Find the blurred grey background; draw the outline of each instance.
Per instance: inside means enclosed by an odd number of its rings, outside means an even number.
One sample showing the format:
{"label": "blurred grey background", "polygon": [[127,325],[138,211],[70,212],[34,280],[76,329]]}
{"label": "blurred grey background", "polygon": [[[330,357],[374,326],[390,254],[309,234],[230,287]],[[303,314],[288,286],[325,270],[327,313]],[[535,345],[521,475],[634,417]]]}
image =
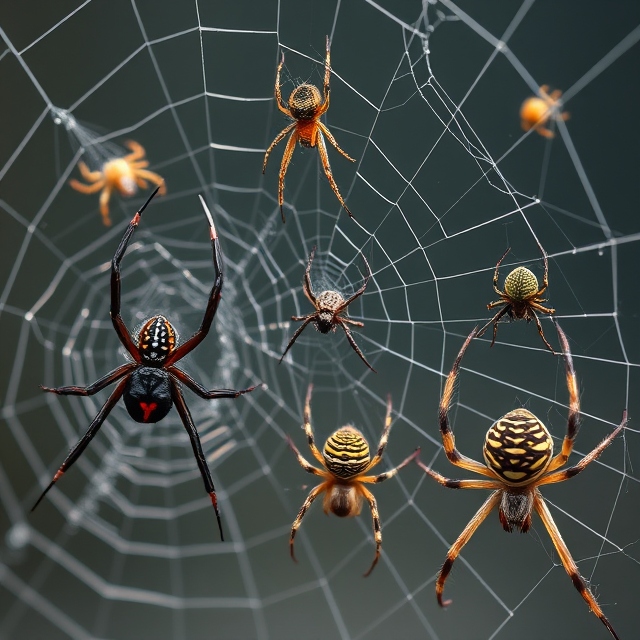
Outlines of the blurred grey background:
{"label": "blurred grey background", "polygon": [[[379,471],[397,464],[418,445],[422,459],[445,475],[460,477],[441,452],[436,416],[441,385],[462,341],[475,324],[488,320],[493,267],[508,245],[513,249],[502,271],[520,263],[543,275],[537,237],[550,257],[549,299],[571,341],[582,392],[583,421],[572,463],[612,431],[627,406],[632,422],[621,437],[581,477],[543,490],[563,537],[621,639],[636,637],[639,572],[637,451],[638,319],[638,129],[640,4],[625,2],[324,2],[88,1],[0,5],[0,149],[2,401],[0,436],[0,639],[94,638],[442,638],[607,638],[608,633],[574,589],[537,517],[530,536],[506,535],[492,513],[465,549],[447,583],[450,610],[438,609],[432,585],[445,553],[484,499],[483,491],[454,492],[438,486],[413,466],[375,490],[383,523],[383,558],[369,579],[361,578],[374,552],[368,508],[356,520],[325,519],[319,502],[308,512],[296,541],[298,565],[287,556],[288,529],[314,480],[298,466],[283,437],[288,433],[310,459],[300,427],[305,388],[314,381],[313,422],[319,444],[341,424],[356,424],[374,447],[382,427],[387,393],[394,399],[394,427]],[[153,427],[137,425],[119,405],[80,460],[32,515],[31,505],[106,398],[106,391],[91,399],[47,397],[37,385],[88,384],[124,361],[109,319],[109,262],[127,223],[146,195],[111,199],[112,228],[102,226],[96,197],[79,194],[67,185],[86,140],[86,160],[132,138],[144,145],[152,169],[167,179],[168,195],[152,203],[123,262],[123,315],[131,329],[153,313],[165,313],[186,337],[198,326],[213,276],[206,224],[196,194],[204,194],[220,231],[228,280],[211,334],[184,366],[209,388],[267,382],[268,388],[236,401],[205,402],[187,395],[218,489],[227,540],[222,544],[185,434],[175,412]],[[477,460],[490,423],[522,404],[546,422],[558,446],[565,430],[567,396],[561,362],[545,350],[533,325],[501,325],[493,350],[486,339],[470,346],[451,415],[459,449]],[[277,173],[285,142],[275,149],[264,177],[261,172],[263,151],[287,122],[272,100],[276,65],[284,50],[283,96],[303,80],[321,85],[326,34],[332,38],[332,92],[326,123],[355,165],[329,149],[333,173],[357,221],[348,220],[327,184],[315,151],[297,148],[286,181],[286,226],[277,207]],[[277,363],[294,328],[288,317],[311,310],[299,287],[310,249],[319,246],[312,276],[315,286],[352,292],[361,284],[363,251],[375,271],[366,294],[350,311],[366,325],[355,338],[379,373],[371,374],[339,335],[325,337],[308,328],[283,364]],[[564,90],[570,119],[551,142],[519,128],[521,102],[543,83]],[[76,122],[69,131],[54,122],[53,109],[70,110]],[[553,325],[544,319],[546,338],[557,345]]]}

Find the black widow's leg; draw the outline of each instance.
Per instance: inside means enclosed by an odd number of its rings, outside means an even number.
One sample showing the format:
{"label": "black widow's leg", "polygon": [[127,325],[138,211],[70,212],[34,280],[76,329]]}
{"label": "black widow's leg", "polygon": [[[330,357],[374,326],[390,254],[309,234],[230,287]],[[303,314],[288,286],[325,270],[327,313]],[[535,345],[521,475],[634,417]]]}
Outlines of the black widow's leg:
{"label": "black widow's leg", "polygon": [[200,439],[192,418],[181,391],[178,385],[172,377],[170,380],[172,397],[181,419],[190,439],[194,455],[202,477],[206,490],[210,497],[216,516],[219,528],[221,540],[224,540],[221,520],[217,502],[217,498],[214,486],[208,466],[201,445]]}
{"label": "black widow's leg", "polygon": [[87,396],[93,395],[119,379],[137,367],[137,363],[127,363],[115,369],[97,381],[85,387],[73,386],[67,386],[54,388],[50,388],[40,384],[42,390],[62,395]]}
{"label": "black widow's leg", "polygon": [[176,367],[171,367],[166,371],[173,375],[195,393],[199,396],[205,399],[236,398],[244,394],[255,390],[259,385],[255,385],[242,390],[228,389],[218,389],[208,390],[203,386],[197,382],[187,373]]}
{"label": "black widow's leg", "polygon": [[352,302],[363,294],[367,288],[368,282],[372,275],[371,269],[367,260],[362,252],[362,257],[364,261],[365,265],[367,269],[367,274],[365,277],[364,282],[360,289],[357,291],[336,310],[336,314],[341,312],[347,308]]}
{"label": "black widow's leg", "polygon": [[142,213],[161,187],[159,185],[153,192],[144,204],[136,213],[129,224],[112,259],[111,274],[111,305],[110,314],[114,328],[122,344],[137,363],[142,362],[137,348],[120,314],[121,302],[121,286],[120,263],[125,253],[130,240],[139,223]]}
{"label": "black widow's leg", "polygon": [[94,437],[111,411],[123,394],[126,385],[128,381],[128,376],[119,383],[100,410],[89,426],[86,432],[78,442],[72,449],[54,476],[53,479],[34,505],[31,510],[32,511],[37,507],[47,493],[60,478],[73,464],[77,460]]}
{"label": "black widow's leg", "polygon": [[204,317],[198,330],[184,343],[176,348],[167,358],[165,362],[165,368],[181,359],[190,352],[205,338],[209,331],[220,301],[224,277],[223,276],[223,260],[218,238],[211,214],[202,196],[200,196],[200,200],[208,220],[213,253],[213,261],[216,277],[210,293]]}

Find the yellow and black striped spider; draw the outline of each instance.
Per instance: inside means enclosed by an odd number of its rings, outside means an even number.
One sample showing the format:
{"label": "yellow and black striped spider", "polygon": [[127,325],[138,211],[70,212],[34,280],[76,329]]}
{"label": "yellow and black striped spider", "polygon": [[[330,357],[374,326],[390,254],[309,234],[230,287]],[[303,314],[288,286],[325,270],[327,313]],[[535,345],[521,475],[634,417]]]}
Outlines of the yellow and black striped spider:
{"label": "yellow and black striped spider", "polygon": [[533,509],[538,513],[572,582],[590,608],[600,619],[614,638],[618,637],[580,573],[565,543],[539,490],[539,486],[566,481],[580,473],[602,453],[626,425],[626,410],[620,425],[594,449],[574,466],[564,469],[560,469],[569,459],[577,431],[580,408],[577,382],[567,337],[556,322],[558,335],[564,358],[569,399],[567,430],[560,453],[553,457],[553,441],[545,425],[528,410],[521,408],[511,411],[498,420],[487,432],[483,452],[486,465],[462,455],[456,448],[454,437],[449,425],[448,413],[462,358],[470,342],[477,334],[477,329],[473,330],[464,343],[447,378],[439,408],[439,421],[444,450],[449,461],[456,466],[490,478],[485,480],[454,480],[446,478],[417,460],[418,465],[430,476],[443,486],[456,489],[492,489],[493,491],[451,547],[436,581],[436,594],[439,605],[446,608],[451,602],[442,598],[445,582],[456,558],[479,526],[494,508],[498,505],[500,522],[506,532],[518,529],[525,534],[531,526]]}
{"label": "yellow and black striped spider", "polygon": [[395,468],[378,475],[365,475],[380,462],[387,443],[391,426],[391,399],[388,395],[385,423],[376,454],[373,459],[370,458],[369,445],[360,431],[349,425],[342,427],[330,435],[324,446],[322,455],[315,444],[311,423],[311,412],[310,405],[313,385],[309,384],[304,411],[304,429],[312,454],[322,466],[322,470],[313,466],[302,456],[289,436],[287,441],[297,457],[299,464],[309,473],[320,476],[324,480],[321,484],[312,489],[299,511],[291,529],[290,540],[290,555],[296,561],[294,553],[294,538],[305,514],[315,499],[324,492],[323,508],[326,515],[331,512],[340,517],[352,517],[360,514],[363,498],[367,500],[371,509],[376,549],[374,560],[364,576],[368,576],[377,564],[381,551],[382,537],[380,520],[375,496],[363,485],[367,483],[379,483],[392,477],[418,455],[419,448]]}
{"label": "yellow and black striped spider", "polygon": [[547,301],[541,297],[548,287],[548,262],[546,253],[538,243],[538,245],[543,255],[544,265],[544,272],[542,285],[540,288],[535,274],[527,268],[520,266],[510,272],[505,279],[503,292],[498,287],[499,267],[511,248],[508,248],[497,263],[494,271],[493,284],[494,291],[500,296],[500,300],[488,304],[487,308],[492,309],[502,304],[502,308],[478,331],[478,336],[483,335],[489,325],[493,323],[493,334],[491,348],[495,342],[499,321],[504,315],[508,315],[513,320],[524,319],[528,322],[535,320],[540,335],[547,348],[555,355],[555,352],[545,337],[536,310],[543,313],[550,314],[555,313],[555,309],[545,307],[540,304]]}

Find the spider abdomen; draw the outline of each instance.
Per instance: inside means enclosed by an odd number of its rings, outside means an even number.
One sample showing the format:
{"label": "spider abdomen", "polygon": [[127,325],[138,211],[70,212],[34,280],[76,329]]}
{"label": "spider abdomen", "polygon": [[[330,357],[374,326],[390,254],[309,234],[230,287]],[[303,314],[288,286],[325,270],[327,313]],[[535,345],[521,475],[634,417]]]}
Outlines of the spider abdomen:
{"label": "spider abdomen", "polygon": [[173,404],[169,379],[169,375],[161,369],[150,367],[140,367],[132,372],[125,388],[123,396],[124,402],[129,414],[137,423],[155,423],[161,420],[168,414]]}
{"label": "spider abdomen", "polygon": [[348,479],[363,471],[368,465],[370,461],[369,445],[359,430],[351,426],[345,426],[333,433],[327,440],[324,446],[323,455],[326,467],[332,474],[339,478]]}
{"label": "spider abdomen", "polygon": [[172,325],[164,316],[159,315],[151,318],[144,323],[141,328],[138,335],[138,348],[143,361],[150,363],[161,363],[174,350],[176,343],[176,333]]}
{"label": "spider abdomen", "polygon": [[522,302],[535,295],[539,290],[538,280],[532,271],[524,267],[518,267],[509,273],[505,279],[504,290],[508,297],[515,302]]}
{"label": "spider abdomen", "polygon": [[526,409],[521,408],[510,412],[497,421],[487,432],[483,449],[483,453],[486,464],[506,483],[512,486],[522,486],[530,483],[544,473],[551,459],[553,452],[553,442],[548,431],[538,418]]}
{"label": "spider abdomen", "polygon": [[137,187],[133,170],[127,161],[123,158],[118,158],[105,162],[102,169],[107,184],[114,184],[122,196],[133,196],[137,191]]}
{"label": "spider abdomen", "polygon": [[335,483],[327,492],[323,501],[323,508],[326,514],[330,512],[339,517],[352,517],[360,514],[362,506],[362,497],[354,485],[342,484]]}
{"label": "spider abdomen", "polygon": [[294,119],[299,120],[309,120],[314,119],[319,108],[323,101],[319,89],[314,85],[305,83],[298,86],[292,91],[289,100],[289,109]]}

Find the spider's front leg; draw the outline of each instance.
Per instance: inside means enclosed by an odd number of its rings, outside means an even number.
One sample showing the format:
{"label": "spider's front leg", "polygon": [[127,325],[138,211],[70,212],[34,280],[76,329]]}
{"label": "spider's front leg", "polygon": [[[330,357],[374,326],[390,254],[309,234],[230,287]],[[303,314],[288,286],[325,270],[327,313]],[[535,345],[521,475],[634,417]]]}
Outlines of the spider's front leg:
{"label": "spider's front leg", "polygon": [[210,237],[212,248],[212,257],[215,274],[215,278],[214,283],[210,292],[204,316],[199,329],[185,342],[174,350],[167,358],[164,365],[167,367],[175,363],[185,356],[198,346],[207,335],[210,329],[220,301],[224,279],[222,254],[217,233],[213,221],[211,214],[202,196],[199,197],[209,225]]}
{"label": "spider's front leg", "polygon": [[91,396],[103,389],[107,386],[118,380],[130,372],[138,366],[136,363],[127,363],[115,369],[97,381],[85,387],[75,386],[66,386],[54,388],[50,388],[40,384],[42,390],[60,395]]}
{"label": "spider's front leg", "polygon": [[196,381],[188,374],[182,370],[176,367],[171,367],[166,370],[200,397],[204,399],[238,398],[240,396],[253,391],[261,385],[261,383],[242,390],[228,389],[225,388],[208,390],[202,385]]}

